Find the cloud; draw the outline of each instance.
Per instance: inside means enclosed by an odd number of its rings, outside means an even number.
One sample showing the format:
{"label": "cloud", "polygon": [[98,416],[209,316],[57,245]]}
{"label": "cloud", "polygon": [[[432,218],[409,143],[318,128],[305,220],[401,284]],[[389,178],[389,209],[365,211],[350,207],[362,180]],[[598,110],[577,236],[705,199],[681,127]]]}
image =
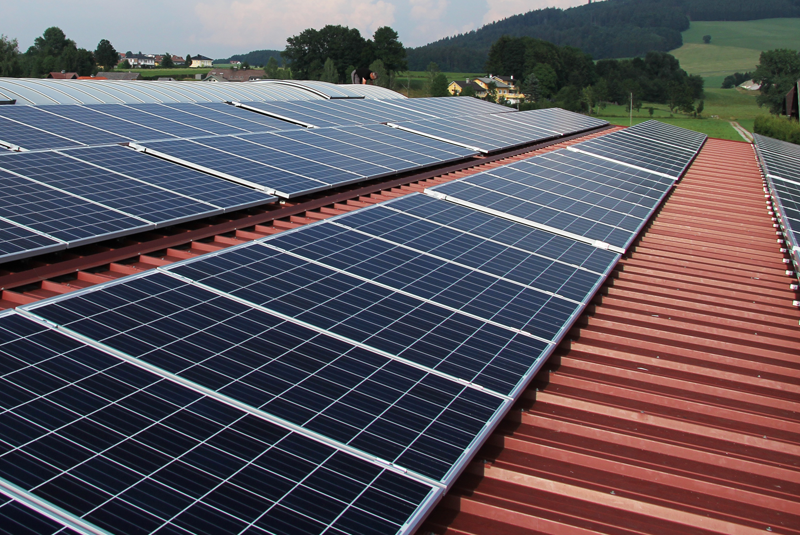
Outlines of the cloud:
{"label": "cloud", "polygon": [[395,6],[385,0],[327,0],[323,2],[316,0],[297,0],[290,2],[278,0],[240,0],[232,2],[213,0],[196,5],[195,13],[203,27],[200,39],[208,43],[249,50],[262,48],[283,49],[286,44],[286,38],[309,28],[319,29],[328,24],[338,24],[357,29],[368,39],[378,27],[393,24]]}
{"label": "cloud", "polygon": [[487,24],[496,21],[515,15],[525,13],[529,11],[550,7],[568,8],[587,3],[587,0],[486,0],[489,8],[483,18],[483,24]]}

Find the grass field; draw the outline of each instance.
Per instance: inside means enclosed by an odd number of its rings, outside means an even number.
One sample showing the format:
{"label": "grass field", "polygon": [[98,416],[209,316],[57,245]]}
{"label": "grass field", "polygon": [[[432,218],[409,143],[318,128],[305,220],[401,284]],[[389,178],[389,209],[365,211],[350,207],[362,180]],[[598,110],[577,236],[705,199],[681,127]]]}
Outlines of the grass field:
{"label": "grass field", "polygon": [[[718,22],[692,22],[690,29],[682,33],[684,46],[669,52],[680,61],[682,67],[691,74],[698,74],[706,78],[706,87],[720,87],[723,78],[735,72],[753,71],[758,63],[761,51],[782,48],[800,50],[800,19],[767,19],[754,21]],[[701,38],[705,35],[711,35],[711,44],[704,44]]]}
{"label": "grass field", "polygon": [[[688,129],[704,133],[712,137],[741,141],[741,137],[733,128],[729,122],[735,121],[749,131],[753,131],[755,117],[762,114],[769,114],[765,108],[759,108],[756,103],[756,94],[737,89],[726,89],[710,88],[705,91],[705,105],[701,120],[685,114],[675,113],[671,115],[666,105],[645,103],[638,113],[635,109],[632,117],[635,124],[651,118],[648,107],[654,107],[653,118]],[[629,122],[629,116],[624,106],[608,105],[605,109],[599,111],[598,117],[603,118],[614,124],[628,126]]]}

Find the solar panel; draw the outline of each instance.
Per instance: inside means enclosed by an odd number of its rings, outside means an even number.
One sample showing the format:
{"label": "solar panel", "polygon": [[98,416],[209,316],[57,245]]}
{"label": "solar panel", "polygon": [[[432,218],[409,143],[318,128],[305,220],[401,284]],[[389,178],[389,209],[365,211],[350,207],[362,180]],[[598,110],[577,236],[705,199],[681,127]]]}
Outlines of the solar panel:
{"label": "solar panel", "polygon": [[299,426],[438,481],[448,475],[507,400],[402,363],[159,273],[102,288],[33,310],[36,314],[142,361]]}
{"label": "solar panel", "polygon": [[238,103],[242,108],[286,119],[307,126],[322,127],[343,126],[430,118],[427,114],[401,108],[379,101],[357,100],[327,100],[323,101],[305,101],[277,103]]}
{"label": "solar panel", "polygon": [[[0,218],[0,262],[4,262],[50,252],[64,248],[65,244],[54,239],[37,233],[33,231]],[[2,183],[2,178],[0,178],[0,183]]]}
{"label": "solar panel", "polygon": [[177,103],[160,105],[182,111],[227,124],[248,132],[260,132],[297,129],[299,127],[290,123],[250,112],[229,104],[221,103],[189,104]]}
{"label": "solar panel", "polygon": [[432,188],[430,194],[455,202],[538,225],[553,232],[582,237],[611,245],[620,253],[630,245],[673,184],[671,179],[564,149],[497,168]]}
{"label": "solar panel", "polygon": [[486,153],[559,137],[560,133],[514,121],[509,118],[518,114],[504,114],[484,115],[468,117],[452,117],[441,119],[396,123],[391,124],[393,127],[436,139],[443,140]]}
{"label": "solar panel", "polygon": [[28,178],[91,201],[98,204],[161,226],[198,218],[220,212],[220,208],[112,172],[69,157],[63,154],[52,152],[28,152],[5,158],[0,161],[0,168],[15,172]]}
{"label": "solar panel", "polygon": [[101,105],[96,105],[86,106],[86,108],[104,114],[133,123],[137,125],[145,125],[149,128],[170,134],[167,136],[161,136],[158,138],[148,138],[151,139],[163,139],[167,137],[175,137],[182,138],[207,136],[214,135],[214,131],[201,127],[196,127],[183,123],[163,118],[153,114],[148,113],[136,107],[138,105],[105,104]]}
{"label": "solar panel", "polygon": [[772,138],[764,136],[758,134],[754,134],[757,148],[761,151],[767,151],[778,156],[790,157],[796,160],[800,160],[800,146],[796,144],[782,141]]}
{"label": "solar panel", "polygon": [[[80,144],[103,144],[123,142],[125,138],[114,133],[89,126],[48,112],[34,106],[1,106],[0,115],[5,121],[0,122],[0,138],[7,143],[17,145],[29,150],[43,148],[71,147]],[[24,125],[38,129],[53,135],[45,137],[31,137],[30,130],[20,129],[18,125]],[[20,143],[27,141],[27,146]]]}
{"label": "solar panel", "polygon": [[433,504],[441,489],[275,424],[256,412],[226,401],[215,394],[204,394],[177,379],[170,380],[10,312],[0,315],[0,351],[4,365],[0,377],[0,476],[27,494],[59,507],[89,528],[104,529],[117,534],[162,533],[269,533],[299,531],[310,533],[395,532],[412,528],[419,515]]}
{"label": "solar panel", "polygon": [[64,152],[70,156],[154,185],[188,197],[200,200],[214,206],[220,207],[227,211],[236,210],[272,202],[278,200],[273,196],[160,159],[151,157],[136,151],[115,145],[113,146],[83,148]]}
{"label": "solar panel", "polygon": [[[200,139],[153,142],[144,143],[143,150],[188,166],[194,166],[210,173],[271,192],[281,197],[288,198],[412,169],[428,163],[441,163],[470,156],[476,152],[458,148],[443,142],[419,139],[404,150],[402,143],[414,135],[398,136],[388,127],[377,125],[373,127],[344,127],[343,132],[370,140],[369,148],[363,148],[366,142],[360,139],[355,145],[344,143],[343,134],[322,130],[224,136]],[[421,152],[430,158],[421,158],[415,152]]]}
{"label": "solar panel", "polygon": [[658,121],[652,120],[637,124],[625,130],[626,132],[668,143],[674,146],[688,149],[695,152],[699,151],[707,138],[708,137],[704,134]]}
{"label": "solar panel", "polygon": [[[141,124],[122,119],[102,112],[103,106],[88,107],[84,106],[71,106],[57,105],[46,108],[50,113],[76,121],[115,134],[117,138],[113,142],[149,139],[163,139],[176,137],[165,130],[160,130],[153,125]],[[54,144],[44,148],[62,149],[63,145]]]}
{"label": "solar panel", "polygon": [[[5,220],[43,234],[55,240],[59,240],[72,246],[115,237],[128,233],[141,231],[153,228],[152,224],[70,194],[18,176],[4,171],[0,171],[0,214]],[[2,158],[3,165],[13,157]]]}
{"label": "solar panel", "polygon": [[[590,299],[598,283],[614,266],[618,257],[614,254],[604,255],[604,263],[595,266],[590,260],[595,251],[593,247],[583,244],[577,247],[570,242],[536,230],[523,241],[510,245],[412,214],[422,209],[431,210],[439,207],[443,212],[449,210],[449,203],[420,195],[413,195],[403,200],[383,204],[364,210],[359,210],[338,218],[328,226],[320,226],[312,231],[287,235],[286,240],[273,242],[297,253],[296,246],[308,250],[308,244],[313,244],[313,252],[303,254],[343,270],[363,269],[355,260],[364,255],[363,249],[368,248],[377,259],[386,246],[381,243],[371,244],[377,240],[385,241],[504,279],[516,282],[580,302]],[[351,238],[342,228],[351,229],[373,239]],[[571,256],[563,256],[566,248],[573,248]]]}
{"label": "solar panel", "polygon": [[428,97],[422,98],[388,100],[384,102],[401,108],[431,115],[440,118],[449,117],[470,116],[516,112],[513,108],[492,103],[472,97]]}
{"label": "solar panel", "polygon": [[619,131],[571,146],[568,150],[581,151],[597,156],[665,175],[676,179],[680,178],[695,156],[696,152],[648,139],[621,131]]}
{"label": "solar panel", "polygon": [[0,492],[0,535],[79,535],[77,532],[24,505],[18,501],[5,497]]}
{"label": "solar panel", "polygon": [[562,135],[572,134],[608,125],[607,121],[572,112],[558,108],[543,109],[526,111],[502,116],[504,119],[544,129],[549,131],[556,132]]}
{"label": "solar panel", "polygon": [[44,149],[57,146],[64,147],[72,147],[81,145],[79,142],[62,136],[58,136],[37,128],[25,124],[10,120],[0,116],[0,146],[14,150],[24,149],[31,150]]}

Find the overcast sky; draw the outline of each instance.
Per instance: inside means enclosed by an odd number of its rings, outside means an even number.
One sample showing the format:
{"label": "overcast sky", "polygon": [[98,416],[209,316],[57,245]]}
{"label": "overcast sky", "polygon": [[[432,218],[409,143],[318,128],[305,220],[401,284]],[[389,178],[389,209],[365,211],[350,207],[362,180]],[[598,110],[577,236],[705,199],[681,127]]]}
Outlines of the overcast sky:
{"label": "overcast sky", "polygon": [[530,10],[553,6],[565,8],[587,3],[587,0],[287,0],[139,0],[135,1],[101,0],[27,0],[23,2],[5,2],[0,19],[0,34],[18,40],[20,51],[24,52],[47,27],[58,26],[80,47],[94,50],[101,39],[108,39],[117,50],[149,53],[200,54],[219,59],[259,49],[284,49],[287,38],[311,27],[318,29],[329,23],[358,28],[363,36],[371,37],[376,28],[387,25],[395,29],[405,46],[420,46],[440,38],[476,29],[487,23]]}

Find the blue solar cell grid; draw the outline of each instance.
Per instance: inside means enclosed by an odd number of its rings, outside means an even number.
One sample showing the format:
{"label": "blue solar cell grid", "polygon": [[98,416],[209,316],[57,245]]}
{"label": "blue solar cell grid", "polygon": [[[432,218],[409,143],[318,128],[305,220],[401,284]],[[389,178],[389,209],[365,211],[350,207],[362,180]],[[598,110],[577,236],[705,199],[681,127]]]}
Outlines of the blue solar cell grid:
{"label": "blue solar cell grid", "polygon": [[190,114],[200,116],[218,122],[223,123],[247,132],[260,132],[298,129],[299,127],[290,123],[245,110],[229,104],[221,103],[208,103],[200,104],[177,103],[173,104],[164,104],[160,106],[182,111]]}
{"label": "blue solar cell grid", "polygon": [[603,126],[608,125],[607,121],[572,112],[558,108],[550,108],[546,109],[533,110],[506,115],[503,118],[513,122],[517,122],[555,132],[564,135],[571,134]]}
{"label": "blue solar cell grid", "polygon": [[498,150],[511,148],[516,146],[558,137],[559,133],[534,126],[515,122],[507,117],[517,114],[507,114],[485,115],[470,117],[461,117],[397,123],[396,127],[423,135],[445,140],[470,147],[474,147],[484,152],[490,152]]}
{"label": "blue solar cell grid", "polygon": [[550,350],[547,343],[502,326],[487,323],[482,320],[334,270],[261,245],[257,244],[224,252],[198,261],[171,267],[170,271],[231,295],[369,347],[505,394],[510,393],[541,356]]}
{"label": "blue solar cell grid", "polygon": [[118,284],[36,309],[36,314],[133,357],[273,415],[434,479],[444,478],[503,404],[503,400],[303,327],[160,273]]}
{"label": "blue solar cell grid", "polygon": [[625,130],[626,132],[656,140],[689,150],[696,152],[700,150],[707,137],[705,134],[700,133],[653,120],[649,120],[638,124]]}
{"label": "blue solar cell grid", "polygon": [[616,161],[667,175],[676,179],[680,178],[697,153],[693,151],[679,148],[652,140],[645,139],[622,131],[619,131],[571,146],[571,148]]}
{"label": "blue solar cell grid", "polygon": [[278,200],[273,196],[170,162],[149,156],[117,145],[113,146],[83,148],[63,153],[75,158],[179,194],[202,201],[212,206],[220,207],[227,211],[261,205]]}
{"label": "blue solar cell grid", "polygon": [[270,533],[290,531],[350,533],[395,532],[439,491],[432,487],[303,436],[100,351],[13,313],[0,316],[0,470],[1,478],[87,522],[120,535],[159,532],[180,534],[199,533]]}
{"label": "blue solar cell grid", "polygon": [[[115,133],[103,130],[72,120],[59,116],[44,109],[31,106],[1,106],[0,111],[0,116],[6,120],[0,123],[0,139],[23,147],[29,150],[35,149],[69,147],[84,144],[103,144],[125,142],[125,138]],[[20,134],[19,128],[12,125],[12,121],[18,124],[36,128],[54,135],[43,137],[36,137],[25,145],[12,138]],[[18,137],[19,141],[25,142],[27,137]],[[75,106],[66,106],[71,109]]]}
{"label": "blue solar cell grid", "polygon": [[59,242],[54,239],[41,235],[7,221],[0,219],[0,262],[6,262],[12,260],[54,251],[64,248],[65,244]]}
{"label": "blue solar cell grid", "polygon": [[430,97],[426,98],[400,99],[384,102],[404,109],[418,112],[441,118],[449,117],[472,116],[487,114],[516,113],[515,109],[471,97],[451,97],[445,98]]}
{"label": "blue solar cell grid", "polygon": [[[44,185],[0,170],[0,216],[11,222],[31,229],[72,245],[110,238],[126,233],[145,230],[152,228],[152,224]],[[24,153],[2,158],[3,165],[9,161]]]}
{"label": "blue solar cell grid", "polygon": [[78,142],[61,136],[60,137],[43,130],[35,128],[23,123],[10,120],[0,116],[0,145],[6,148],[12,148],[16,151],[18,147],[29,150],[44,149],[54,147],[72,147],[82,145]]}
{"label": "blue solar cell grid", "polygon": [[559,150],[435,187],[430,190],[458,202],[465,202],[529,221],[590,239],[603,241],[624,250],[628,247],[672,185],[670,179],[582,154],[563,150]]}
{"label": "blue solar cell grid", "polygon": [[0,161],[0,168],[12,171],[31,179],[129,215],[160,226],[198,218],[222,211],[218,207],[153,186],[109,171],[55,152],[28,152],[5,158]]}

